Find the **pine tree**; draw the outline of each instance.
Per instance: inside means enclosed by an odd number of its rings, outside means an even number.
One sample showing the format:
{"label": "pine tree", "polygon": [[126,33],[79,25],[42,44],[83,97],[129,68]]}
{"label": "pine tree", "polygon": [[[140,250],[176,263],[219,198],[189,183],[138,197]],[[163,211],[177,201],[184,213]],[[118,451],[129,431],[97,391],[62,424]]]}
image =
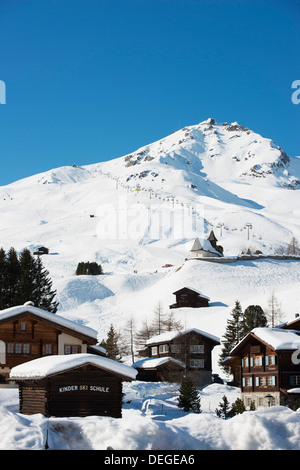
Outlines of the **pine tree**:
{"label": "pine tree", "polygon": [[5,296],[5,302],[6,308],[21,304],[20,303],[19,299],[20,293],[20,275],[21,271],[20,264],[16,250],[12,247],[11,247],[6,257],[6,276],[4,284]]}
{"label": "pine tree", "polygon": [[116,361],[120,361],[121,357],[121,356],[118,344],[119,337],[112,324],[108,333],[106,341],[101,343],[106,350],[107,353],[107,357],[111,359]]}
{"label": "pine tree", "polygon": [[6,272],[7,268],[6,259],[6,255],[5,251],[2,247],[0,250],[0,310],[5,309],[6,307]]}
{"label": "pine tree", "polygon": [[267,318],[262,308],[258,305],[249,305],[245,310],[243,315],[242,324],[242,335],[245,336],[253,329],[259,327],[267,327],[268,323],[268,322]]}
{"label": "pine tree", "polygon": [[[26,247],[21,253],[19,258],[20,266],[20,285],[19,304],[23,304],[28,301],[32,301],[36,303],[36,279],[36,265],[35,260],[28,249]],[[34,305],[37,307],[39,305]]]}
{"label": "pine tree", "polygon": [[237,398],[235,402],[232,405],[232,407],[229,413],[229,416],[232,417],[238,414],[242,414],[246,409],[244,402],[239,398]]}
{"label": "pine tree", "polygon": [[231,317],[227,321],[226,330],[222,340],[223,345],[220,356],[219,362],[219,366],[223,368],[225,372],[230,372],[230,367],[224,366],[223,360],[230,355],[230,352],[237,343],[242,339],[243,335],[242,323],[243,317],[242,309],[239,301],[235,301],[235,306],[231,312]]}
{"label": "pine tree", "polygon": [[231,416],[230,415],[231,411],[229,402],[226,396],[224,395],[222,400],[223,401],[219,403],[220,408],[217,408],[215,411],[218,417],[225,419],[226,419]]}
{"label": "pine tree", "polygon": [[38,257],[35,263],[35,289],[32,296],[32,299],[35,305],[36,306],[49,312],[56,313],[59,303],[55,300],[56,294],[56,290],[52,290],[52,282],[49,277],[49,273],[43,266],[40,257]]}
{"label": "pine tree", "polygon": [[201,413],[201,401],[199,393],[195,387],[194,387],[191,379],[187,377],[183,377],[180,389],[179,390],[178,407],[183,409],[185,412],[192,411],[196,413]]}

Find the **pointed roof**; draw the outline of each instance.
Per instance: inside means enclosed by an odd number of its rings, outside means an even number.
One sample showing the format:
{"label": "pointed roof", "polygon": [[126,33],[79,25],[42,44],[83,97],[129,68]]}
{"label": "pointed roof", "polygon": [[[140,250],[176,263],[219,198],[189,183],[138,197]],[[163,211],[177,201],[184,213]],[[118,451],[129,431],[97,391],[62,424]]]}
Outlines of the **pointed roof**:
{"label": "pointed roof", "polygon": [[196,251],[203,251],[210,252],[220,257],[222,256],[220,252],[219,252],[212,246],[211,242],[207,239],[201,239],[201,243],[198,237],[196,237],[192,246],[191,251],[190,249],[191,252]]}
{"label": "pointed roof", "polygon": [[215,235],[213,230],[211,230],[211,231],[208,238],[207,239],[207,240],[212,241],[218,241]]}
{"label": "pointed roof", "polygon": [[194,240],[194,241],[193,245],[190,251],[197,251],[203,249],[203,248],[198,237]]}

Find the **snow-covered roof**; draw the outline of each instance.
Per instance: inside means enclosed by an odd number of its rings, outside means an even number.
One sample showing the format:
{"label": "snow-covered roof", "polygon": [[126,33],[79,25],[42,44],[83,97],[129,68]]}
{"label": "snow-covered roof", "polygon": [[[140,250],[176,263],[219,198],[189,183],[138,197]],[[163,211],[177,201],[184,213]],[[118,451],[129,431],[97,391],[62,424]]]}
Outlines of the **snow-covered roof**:
{"label": "snow-covered roof", "polygon": [[159,343],[168,342],[182,335],[192,332],[194,332],[213,340],[219,344],[221,340],[217,337],[201,330],[194,328],[192,328],[181,332],[173,331],[169,331],[155,336],[151,338],[146,341],[146,345],[149,345]]}
{"label": "snow-covered roof", "polygon": [[300,348],[300,338],[299,331],[276,328],[256,328],[251,331],[257,337],[269,345],[275,350],[294,350]]}
{"label": "snow-covered roof", "polygon": [[178,289],[174,292],[172,293],[174,294],[179,291],[185,289],[185,288],[195,292],[203,298],[208,299],[206,300],[210,300],[210,298],[209,297],[204,295],[197,289],[196,289],[193,287],[186,285],[183,287]]}
{"label": "snow-covered roof", "polygon": [[66,328],[73,330],[73,331],[90,337],[97,340],[97,331],[89,327],[84,326],[53,313],[49,312],[33,306],[28,303],[18,306],[8,308],[0,311],[0,321],[7,320],[14,316],[28,312],[33,314],[43,319],[50,321],[59,325]]}
{"label": "snow-covered roof", "polygon": [[217,255],[218,256],[223,256],[212,246],[210,241],[206,239],[202,239],[201,237],[201,242],[198,236],[194,241],[192,247],[190,251],[192,252],[195,251],[205,251],[213,253]]}
{"label": "snow-covered roof", "polygon": [[74,368],[87,364],[92,364],[100,368],[111,372],[134,380],[136,378],[137,372],[133,367],[114,361],[108,358],[92,354],[85,353],[78,353],[80,354],[60,355],[54,355],[42,357],[28,362],[23,363],[15,367],[13,367],[10,373],[10,378],[14,380],[39,379],[46,377]]}
{"label": "snow-covered roof", "polygon": [[169,356],[168,357],[154,358],[144,358],[140,360],[135,362],[132,366],[132,367],[137,368],[148,369],[152,369],[160,366],[164,364],[169,362],[173,362],[178,365],[182,367],[186,367],[184,363]]}
{"label": "snow-covered roof", "polygon": [[295,350],[300,348],[300,332],[296,330],[291,330],[276,328],[258,327],[260,328],[255,328],[234,347],[231,352],[232,353],[238,349],[240,345],[244,342],[249,335],[252,334],[260,340],[267,344],[275,350]]}

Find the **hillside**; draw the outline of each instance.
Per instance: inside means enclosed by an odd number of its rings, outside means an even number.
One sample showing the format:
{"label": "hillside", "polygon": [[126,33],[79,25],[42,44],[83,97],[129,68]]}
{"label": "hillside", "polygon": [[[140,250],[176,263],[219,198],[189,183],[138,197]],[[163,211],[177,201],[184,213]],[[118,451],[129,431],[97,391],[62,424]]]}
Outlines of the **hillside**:
{"label": "hillside", "polygon": [[[219,124],[210,119],[198,125],[187,127],[132,153],[107,162],[82,166],[62,167],[32,176],[0,188],[0,204],[1,218],[0,245],[6,249],[13,245],[18,251],[28,246],[32,250],[40,245],[48,246],[50,253],[42,258],[44,266],[48,269],[58,292],[59,311],[62,315],[97,329],[100,341],[106,335],[111,323],[122,329],[129,318],[134,317],[137,326],[146,318],[150,317],[160,301],[166,310],[174,300],[173,291],[185,285],[193,286],[211,298],[211,306],[200,310],[184,309],[175,312],[187,327],[197,327],[218,336],[222,336],[228,315],[236,299],[240,300],[244,309],[251,303],[266,307],[273,290],[280,301],[286,318],[292,318],[300,308],[297,296],[300,282],[300,265],[298,261],[265,259],[218,264],[200,261],[186,261],[195,236],[206,237],[213,228],[226,256],[235,256],[249,248],[270,254],[285,249],[293,236],[300,240],[299,207],[300,171],[300,158],[290,157],[271,140],[263,137],[237,123]],[[73,275],[79,261],[95,261],[101,264],[105,272],[103,276],[89,277]],[[252,224],[248,238],[248,223]],[[216,351],[214,365],[218,361]]]}

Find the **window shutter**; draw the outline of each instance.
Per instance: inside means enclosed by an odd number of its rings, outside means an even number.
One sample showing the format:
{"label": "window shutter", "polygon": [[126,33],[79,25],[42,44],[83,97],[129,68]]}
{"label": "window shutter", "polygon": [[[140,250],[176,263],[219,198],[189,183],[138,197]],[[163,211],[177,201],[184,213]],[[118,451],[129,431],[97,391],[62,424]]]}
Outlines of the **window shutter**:
{"label": "window shutter", "polygon": [[258,388],[259,385],[259,377],[255,377],[255,383]]}
{"label": "window shutter", "polygon": [[269,364],[269,356],[265,356],[265,365],[268,366]]}
{"label": "window shutter", "polygon": [[276,386],[275,385],[275,376],[272,376],[272,385]]}

